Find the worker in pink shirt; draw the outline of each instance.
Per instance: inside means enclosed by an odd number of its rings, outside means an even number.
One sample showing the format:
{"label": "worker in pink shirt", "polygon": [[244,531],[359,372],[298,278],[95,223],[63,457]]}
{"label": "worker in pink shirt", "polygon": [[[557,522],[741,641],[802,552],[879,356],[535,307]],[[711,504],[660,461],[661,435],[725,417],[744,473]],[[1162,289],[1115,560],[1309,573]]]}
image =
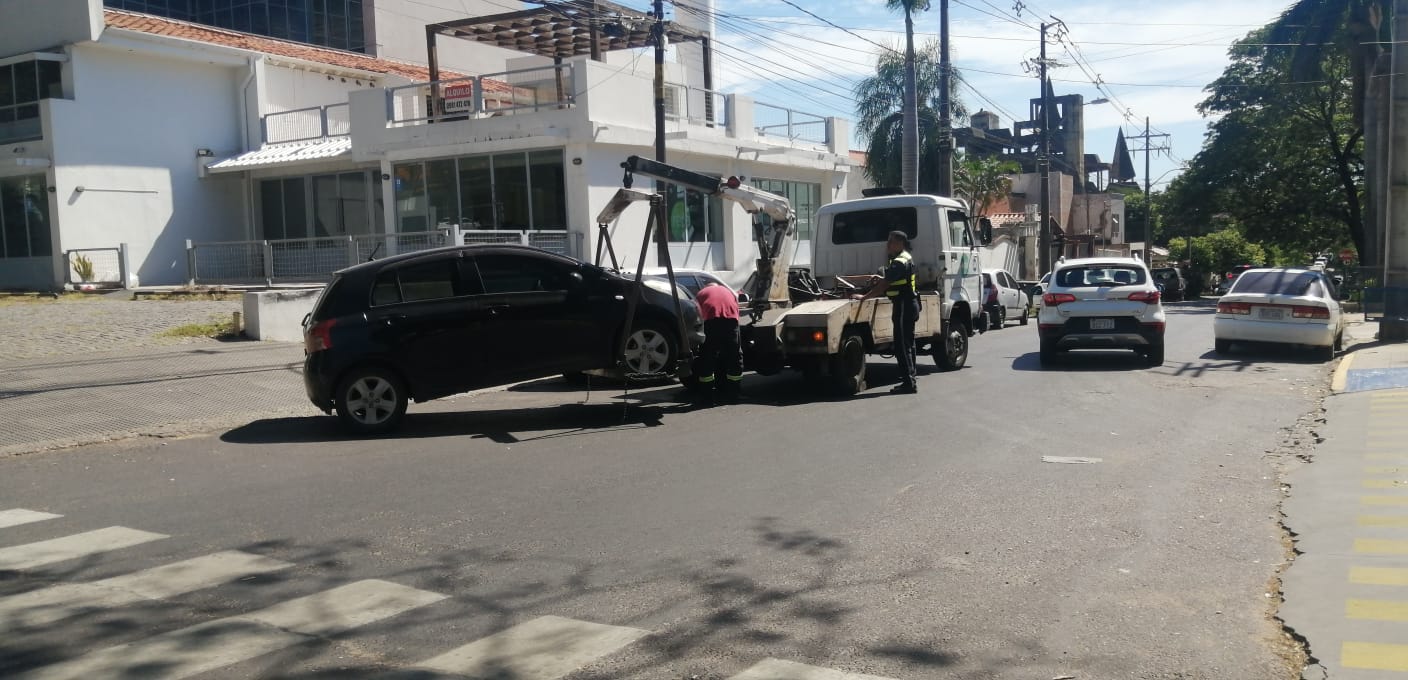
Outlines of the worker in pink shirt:
{"label": "worker in pink shirt", "polygon": [[[716,394],[718,401],[735,404],[739,398],[743,368],[739,324],[739,309],[736,294],[726,286],[711,282],[701,289],[696,298],[704,328],[705,340],[701,353],[696,362],[695,372],[699,377],[702,403],[713,403]],[[723,384],[716,385],[718,375],[723,374]]]}

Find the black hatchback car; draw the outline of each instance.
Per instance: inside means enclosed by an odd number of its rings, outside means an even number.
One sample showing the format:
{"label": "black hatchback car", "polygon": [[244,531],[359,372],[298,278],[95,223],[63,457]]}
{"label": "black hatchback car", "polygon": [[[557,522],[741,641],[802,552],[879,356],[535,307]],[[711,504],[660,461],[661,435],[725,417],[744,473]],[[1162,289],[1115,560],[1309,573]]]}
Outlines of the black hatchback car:
{"label": "black hatchback car", "polygon": [[[535,248],[505,245],[469,245],[422,251],[361,264],[337,272],[305,322],[305,387],[313,404],[328,414],[335,410],[343,423],[355,433],[387,432],[400,424],[410,400],[421,402],[475,389],[565,373],[616,369],[630,296],[638,284],[603,269]],[[689,300],[680,301],[688,337],[681,339],[673,296],[642,284],[635,320],[625,341],[624,371],[634,374],[658,374],[670,370],[682,355],[683,343],[703,343],[697,307]]]}

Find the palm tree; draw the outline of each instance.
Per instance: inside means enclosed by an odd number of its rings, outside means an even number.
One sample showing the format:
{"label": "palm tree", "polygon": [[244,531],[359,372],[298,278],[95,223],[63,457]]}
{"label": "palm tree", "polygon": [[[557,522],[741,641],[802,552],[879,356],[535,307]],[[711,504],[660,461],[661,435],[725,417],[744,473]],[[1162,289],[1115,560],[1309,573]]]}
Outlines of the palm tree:
{"label": "palm tree", "polygon": [[919,132],[913,16],[915,12],[929,10],[930,0],[886,0],[886,8],[890,10],[902,10],[905,16],[906,40],[904,78],[903,123],[903,143],[901,161],[903,188],[908,193],[913,194],[918,192]]}
{"label": "palm tree", "polygon": [[[865,141],[869,160],[865,172],[868,179],[880,186],[904,186],[905,121],[904,116],[906,57],[897,51],[887,51],[879,55],[875,75],[859,81],[854,90],[857,101],[856,122],[857,135]],[[916,186],[919,193],[938,193],[939,94],[941,85],[938,41],[929,41],[915,55],[915,89],[918,96],[918,105],[915,112],[918,131],[918,154]],[[958,81],[956,77],[951,82],[951,98],[955,120],[966,118],[966,112],[954,89]]]}

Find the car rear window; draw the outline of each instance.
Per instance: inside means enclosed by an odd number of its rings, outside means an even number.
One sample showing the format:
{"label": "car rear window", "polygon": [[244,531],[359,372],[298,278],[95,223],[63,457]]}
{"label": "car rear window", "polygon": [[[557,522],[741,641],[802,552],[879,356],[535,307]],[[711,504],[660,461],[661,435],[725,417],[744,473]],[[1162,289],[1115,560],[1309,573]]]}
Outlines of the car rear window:
{"label": "car rear window", "polygon": [[1251,271],[1240,274],[1230,292],[1237,293],[1274,294],[1300,296],[1309,295],[1322,295],[1319,283],[1320,278],[1318,274],[1311,272],[1268,271],[1264,272]]}
{"label": "car rear window", "polygon": [[832,243],[838,245],[866,243],[882,243],[887,241],[889,233],[893,231],[903,231],[912,239],[917,238],[917,210],[911,206],[898,208],[883,208],[837,213],[832,217]]}
{"label": "car rear window", "polygon": [[1147,283],[1147,276],[1145,270],[1138,266],[1113,264],[1101,264],[1100,265],[1074,266],[1061,269],[1056,275],[1056,285],[1066,288],[1130,285],[1142,285]]}

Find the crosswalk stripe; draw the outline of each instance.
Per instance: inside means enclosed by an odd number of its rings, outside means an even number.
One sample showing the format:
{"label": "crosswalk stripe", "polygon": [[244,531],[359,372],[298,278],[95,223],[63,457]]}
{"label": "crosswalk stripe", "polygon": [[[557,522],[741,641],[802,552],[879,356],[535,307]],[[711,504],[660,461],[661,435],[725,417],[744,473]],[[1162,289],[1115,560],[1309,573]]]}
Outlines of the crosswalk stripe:
{"label": "crosswalk stripe", "polygon": [[1347,641],[1341,644],[1341,665],[1347,668],[1394,671],[1408,671],[1408,645],[1373,643]]}
{"label": "crosswalk stripe", "polygon": [[1361,496],[1361,504],[1379,506],[1408,506],[1408,496],[1393,496],[1376,495],[1372,496]]}
{"label": "crosswalk stripe", "polygon": [[1358,619],[1384,621],[1408,621],[1408,602],[1400,601],[1370,600],[1364,599],[1351,599],[1346,601],[1345,616],[1351,619]]}
{"label": "crosswalk stripe", "polygon": [[0,528],[5,528],[62,517],[61,515],[24,509],[0,510]]}
{"label": "crosswalk stripe", "polygon": [[867,675],[811,666],[779,659],[769,658],[730,678],[729,680],[892,680],[877,676]]}
{"label": "crosswalk stripe", "polygon": [[24,626],[39,626],[68,618],[96,609],[118,607],[146,600],[158,600],[214,586],[240,578],[284,569],[293,566],[288,563],[240,551],[226,551],[182,561],[121,576],[84,583],[63,584],[0,599],[0,631],[11,630]]}
{"label": "crosswalk stripe", "polygon": [[1408,476],[1408,466],[1366,466],[1364,469],[1365,474],[1394,475],[1403,475]]}
{"label": "crosswalk stripe", "polygon": [[1370,489],[1408,489],[1408,480],[1400,479],[1367,479],[1362,481],[1362,487]]}
{"label": "crosswalk stripe", "polygon": [[1357,553],[1408,555],[1408,540],[1355,538],[1352,549]]}
{"label": "crosswalk stripe", "polygon": [[152,541],[167,538],[167,535],[114,526],[55,539],[0,549],[0,571],[27,569],[133,546]]}
{"label": "crosswalk stripe", "polygon": [[1352,567],[1350,573],[1350,583],[1358,585],[1408,586],[1408,569],[1383,567]]}
{"label": "crosswalk stripe", "polygon": [[1357,522],[1359,526],[1391,527],[1404,528],[1408,528],[1408,515],[1392,516],[1381,516],[1361,515],[1357,517]]}
{"label": "crosswalk stripe", "polygon": [[614,652],[649,634],[644,630],[586,622],[552,616],[543,616],[486,637],[417,664],[418,668],[476,678],[493,678],[510,677],[516,680],[554,680],[570,673],[581,666]]}
{"label": "crosswalk stripe", "polygon": [[109,648],[20,675],[19,680],[74,680],[102,677],[139,677],[151,680],[185,678],[270,653],[319,637],[334,635],[444,599],[443,595],[379,580],[364,580],[279,604],[248,614],[206,622],[128,644]]}

